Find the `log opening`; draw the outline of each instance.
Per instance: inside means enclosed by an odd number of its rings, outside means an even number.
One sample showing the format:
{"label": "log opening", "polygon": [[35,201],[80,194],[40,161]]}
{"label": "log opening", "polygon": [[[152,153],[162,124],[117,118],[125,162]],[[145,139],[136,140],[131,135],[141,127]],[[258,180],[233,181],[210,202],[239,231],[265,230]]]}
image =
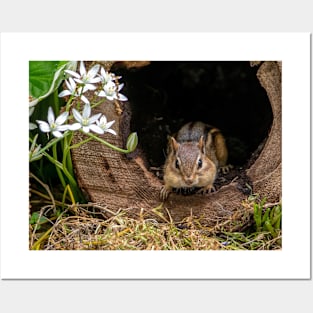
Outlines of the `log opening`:
{"label": "log opening", "polygon": [[228,217],[231,213],[251,191],[260,193],[260,196],[266,196],[270,201],[279,199],[281,195],[281,64],[276,62],[253,63],[245,62],[174,62],[160,61],[138,68],[121,68],[119,63],[113,64],[111,71],[122,76],[122,81],[126,83],[123,92],[129,97],[129,103],[122,103],[123,114],[120,116],[116,113],[114,104],[109,101],[95,110],[106,114],[109,120],[115,119],[114,128],[120,136],[103,135],[107,140],[119,146],[125,145],[125,139],[130,131],[138,131],[140,147],[137,152],[127,156],[111,150],[96,142],[90,142],[80,148],[72,151],[78,181],[89,197],[91,201],[108,205],[111,209],[130,208],[130,214],[137,215],[144,210],[149,216],[149,210],[160,205],[159,192],[162,185],[162,171],[153,170],[161,167],[165,161],[166,136],[177,130],[184,122],[192,120],[201,120],[219,127],[224,132],[230,147],[230,162],[237,166],[237,172],[233,170],[231,175],[217,181],[219,188],[217,192],[209,195],[195,195],[185,196],[172,194],[163,206],[174,220],[181,220],[189,216],[191,211],[193,215],[206,220],[209,225],[213,221],[212,217]]}
{"label": "log opening", "polygon": [[[167,136],[176,132],[184,123],[199,120],[220,128],[226,137],[229,150],[229,163],[239,167],[247,166],[252,155],[258,147],[262,146],[268,135],[273,121],[273,116],[270,102],[256,75],[257,68],[252,68],[249,62],[230,62],[190,61],[186,62],[180,61],[160,61],[152,63],[148,66],[130,70],[128,69],[117,70],[118,74],[122,75],[126,83],[125,91],[129,97],[132,116],[130,127],[132,131],[137,131],[140,139],[140,145],[150,168],[162,180],[162,172],[160,168],[164,164],[166,155]],[[224,182],[230,182],[238,173],[233,172]],[[221,178],[216,182],[221,185]]]}

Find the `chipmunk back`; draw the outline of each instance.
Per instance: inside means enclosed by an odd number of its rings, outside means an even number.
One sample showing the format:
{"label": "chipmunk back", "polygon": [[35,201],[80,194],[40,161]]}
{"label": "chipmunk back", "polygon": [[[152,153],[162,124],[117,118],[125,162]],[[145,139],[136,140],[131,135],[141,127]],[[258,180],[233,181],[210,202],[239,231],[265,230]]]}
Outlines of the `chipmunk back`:
{"label": "chipmunk back", "polygon": [[162,200],[165,200],[173,189],[190,188],[199,187],[204,192],[210,192],[215,189],[213,185],[218,169],[221,168],[225,172],[229,170],[226,165],[228,154],[224,138],[219,129],[201,122],[191,122],[186,124],[179,130],[177,134],[169,138],[168,149],[168,154],[164,168],[164,187],[162,188],[160,196]]}

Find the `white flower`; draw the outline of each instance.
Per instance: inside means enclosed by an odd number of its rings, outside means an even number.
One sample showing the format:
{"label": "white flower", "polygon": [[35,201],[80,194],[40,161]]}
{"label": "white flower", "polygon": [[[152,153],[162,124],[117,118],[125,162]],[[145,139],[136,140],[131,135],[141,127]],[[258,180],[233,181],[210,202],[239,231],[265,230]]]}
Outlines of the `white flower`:
{"label": "white flower", "polygon": [[94,123],[98,120],[101,115],[101,113],[96,114],[90,117],[91,112],[91,108],[89,103],[86,103],[83,110],[82,115],[75,109],[71,110],[73,111],[73,115],[75,119],[78,123],[75,123],[69,126],[70,131],[71,130],[77,130],[81,128],[86,133],[87,133],[91,130],[99,134],[103,134],[104,132],[100,127],[95,124]]}
{"label": "white flower", "polygon": [[69,70],[65,70],[65,72],[73,76],[75,81],[80,84],[83,85],[86,90],[95,90],[96,88],[97,87],[91,84],[97,83],[101,81],[101,77],[96,77],[100,67],[99,63],[95,65],[87,72],[83,61],[81,61],[80,64],[80,75],[77,73],[73,71]]}
{"label": "white flower", "polygon": [[64,112],[55,119],[54,113],[51,107],[49,107],[48,111],[48,115],[47,120],[48,118],[48,123],[44,121],[36,120],[39,125],[40,130],[43,132],[52,132],[53,135],[58,138],[62,137],[63,135],[61,132],[65,131],[69,129],[69,125],[61,125],[67,120],[68,114],[68,112]]}
{"label": "white flower", "polygon": [[[29,130],[32,130],[37,128],[37,125],[31,122],[29,124]],[[34,107],[29,107],[29,117],[33,114],[35,107],[33,106]]]}
{"label": "white flower", "polygon": [[126,101],[128,100],[127,97],[119,93],[119,91],[123,88],[124,84],[119,84],[118,89],[116,85],[113,81],[109,81],[108,83],[103,86],[103,90],[96,94],[100,97],[106,97],[107,99],[112,101],[112,100],[116,99],[122,101]]}
{"label": "white flower", "polygon": [[106,71],[102,66],[100,72],[101,74],[99,76],[101,80],[101,82],[103,86],[112,81],[116,81],[121,78],[121,76],[117,76],[113,73],[106,72]]}
{"label": "white flower", "polygon": [[89,100],[82,94],[89,89],[85,88],[87,87],[79,87],[76,91],[76,84],[74,80],[70,76],[69,81],[65,80],[68,90],[64,90],[57,96],[62,97],[72,95],[76,97],[80,97],[83,102],[85,103],[89,103]]}
{"label": "white flower", "polygon": [[115,120],[108,122],[107,123],[107,119],[105,115],[103,115],[100,119],[100,121],[97,120],[96,123],[103,131],[104,132],[108,132],[113,134],[116,135],[116,132],[112,129],[109,128],[114,124]]}

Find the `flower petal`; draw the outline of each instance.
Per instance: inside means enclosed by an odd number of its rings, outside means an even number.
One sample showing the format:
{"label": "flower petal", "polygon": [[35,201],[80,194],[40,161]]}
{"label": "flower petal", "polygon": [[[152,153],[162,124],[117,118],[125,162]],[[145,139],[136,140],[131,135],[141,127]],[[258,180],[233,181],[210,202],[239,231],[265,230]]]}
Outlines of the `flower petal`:
{"label": "flower petal", "polygon": [[69,125],[61,125],[59,126],[58,126],[57,130],[61,131],[65,131],[69,129]]}
{"label": "flower petal", "polygon": [[100,127],[94,124],[90,125],[89,124],[89,128],[94,132],[99,134],[103,134],[104,132],[104,130]]}
{"label": "flower petal", "polygon": [[71,76],[69,79],[69,83],[68,87],[71,92],[74,93],[76,89],[76,84],[73,78]]}
{"label": "flower petal", "polygon": [[[72,87],[69,81],[65,80],[65,83],[69,91],[70,89],[71,91]],[[72,79],[73,80],[70,76],[69,80]]]}
{"label": "flower petal", "polygon": [[111,133],[112,135],[116,135],[116,131],[112,129],[104,129],[103,131],[106,133]]}
{"label": "flower petal", "polygon": [[39,127],[42,132],[50,132],[51,128],[50,130],[50,126],[47,122],[38,120],[36,121],[39,125]]}
{"label": "flower petal", "polygon": [[87,81],[90,83],[97,83],[101,81],[101,78],[99,77],[94,77],[96,78],[92,78]]}
{"label": "flower petal", "polygon": [[87,84],[85,84],[83,91],[84,92],[88,90],[93,90],[97,89],[97,87],[89,83]]}
{"label": "flower petal", "polygon": [[110,77],[109,72],[108,74],[102,66],[100,72],[101,73],[100,76],[101,80],[105,83],[106,83],[111,79],[111,75]]}
{"label": "flower petal", "polygon": [[84,84],[84,82],[85,81],[81,80],[81,78],[74,78],[75,82],[76,82],[80,84]]}
{"label": "flower petal", "polygon": [[37,128],[37,125],[33,123],[30,122],[29,125],[29,130],[33,130]]}
{"label": "flower petal", "polygon": [[66,73],[71,75],[72,76],[77,77],[75,78],[80,78],[80,75],[77,73],[71,70],[65,70]]}
{"label": "flower petal", "polygon": [[106,93],[102,90],[96,94],[98,95],[96,96],[102,97],[106,97]]}
{"label": "flower petal", "polygon": [[113,120],[111,121],[107,123],[106,122],[106,127],[107,129],[111,127],[115,122],[115,120]]}
{"label": "flower petal", "polygon": [[118,93],[117,98],[118,100],[122,101],[126,101],[129,99],[127,97],[120,93]]}
{"label": "flower petal", "polygon": [[60,92],[58,96],[61,97],[67,96],[73,94],[68,90],[62,90],[64,91]]}
{"label": "flower petal", "polygon": [[117,134],[113,129],[105,129],[104,132],[108,132],[114,135],[118,135]]}
{"label": "flower petal", "polygon": [[103,115],[100,119],[100,124],[106,125],[107,121],[107,119],[105,115]]}
{"label": "flower petal", "polygon": [[96,114],[89,118],[89,124],[93,124],[97,120],[99,119],[102,113],[97,113],[99,114]]}
{"label": "flower petal", "polygon": [[68,116],[68,112],[64,112],[56,118],[55,122],[58,126],[62,124],[66,121]]}
{"label": "flower petal", "polygon": [[[95,64],[88,72],[87,76],[90,78],[92,78],[98,73],[100,66],[99,64]],[[100,80],[99,78],[98,83]]]}
{"label": "flower petal", "polygon": [[72,111],[74,117],[76,121],[78,121],[80,124],[82,121],[82,117],[81,115],[77,110],[73,108]]}
{"label": "flower petal", "polygon": [[124,83],[122,83],[118,85],[118,91],[119,91],[124,87]]}
{"label": "flower petal", "polygon": [[87,73],[86,72],[85,66],[83,61],[81,61],[80,64],[80,72],[81,76],[83,76]]}
{"label": "flower petal", "polygon": [[105,67],[101,67],[100,72],[101,76],[104,77],[108,74],[107,73],[104,68]]}
{"label": "flower petal", "polygon": [[74,131],[79,129],[83,126],[79,123],[73,123],[75,124],[67,125],[69,130],[73,130]]}
{"label": "flower petal", "polygon": [[89,126],[83,126],[82,129],[85,133],[89,133]]}
{"label": "flower petal", "polygon": [[90,104],[88,99],[83,95],[80,96],[80,97],[82,101],[86,104]]}
{"label": "flower petal", "polygon": [[82,115],[83,119],[89,118],[89,117],[91,113],[91,108],[89,103],[86,103],[83,110]]}
{"label": "flower petal", "polygon": [[57,131],[53,131],[52,133],[54,137],[58,138],[63,137],[63,134],[59,131],[55,130]]}
{"label": "flower petal", "polygon": [[54,113],[52,107],[49,107],[48,110],[48,115],[47,119],[49,124],[52,125],[50,124],[54,123],[55,119]]}

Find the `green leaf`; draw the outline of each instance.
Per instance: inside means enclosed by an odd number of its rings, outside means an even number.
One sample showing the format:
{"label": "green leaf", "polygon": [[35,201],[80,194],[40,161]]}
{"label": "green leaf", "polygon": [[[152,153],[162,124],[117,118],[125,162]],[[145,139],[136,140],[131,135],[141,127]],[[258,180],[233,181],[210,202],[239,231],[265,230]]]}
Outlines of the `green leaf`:
{"label": "green leaf", "polygon": [[40,216],[38,212],[33,212],[30,218],[30,224],[32,224],[32,225],[37,223],[39,224],[43,224],[49,221],[48,220],[47,218],[43,216],[39,217]]}
{"label": "green leaf", "polygon": [[262,218],[262,223],[263,225],[265,221],[269,219],[269,214],[271,210],[270,208],[267,208]]}
{"label": "green leaf", "polygon": [[264,225],[266,230],[270,232],[272,237],[275,238],[277,237],[277,234],[270,222],[268,219],[267,221],[265,221]]}
{"label": "green leaf", "polygon": [[64,79],[64,70],[68,69],[75,70],[76,68],[77,62],[61,61],[29,61],[29,94],[34,100],[29,104],[32,106],[37,104],[38,102],[47,97],[56,90]]}
{"label": "green leaf", "polygon": [[280,206],[277,206],[273,208],[274,213],[273,218],[271,221],[271,223],[275,230],[276,229],[281,229],[281,220],[282,214]]}
{"label": "green leaf", "polygon": [[258,204],[254,203],[254,218],[258,232],[261,228],[262,222],[262,209]]}

